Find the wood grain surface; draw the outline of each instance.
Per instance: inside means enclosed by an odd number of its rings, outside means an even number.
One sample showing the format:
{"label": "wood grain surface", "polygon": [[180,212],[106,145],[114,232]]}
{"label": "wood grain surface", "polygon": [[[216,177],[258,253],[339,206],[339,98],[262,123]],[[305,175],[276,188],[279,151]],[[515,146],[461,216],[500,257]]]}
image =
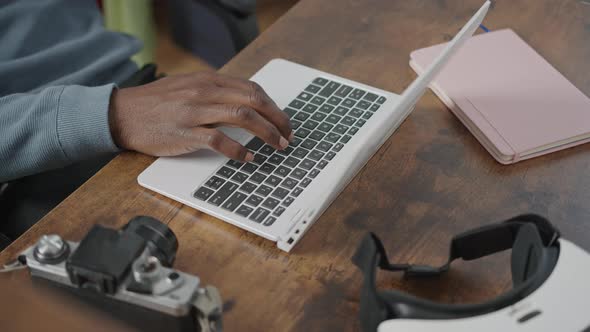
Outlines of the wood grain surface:
{"label": "wood grain surface", "polygon": [[[381,236],[392,260],[439,265],[447,259],[449,239],[458,232],[527,212],[538,213],[547,217],[560,228],[564,236],[590,251],[590,145],[581,146],[509,166],[499,165],[432,93],[428,92],[420,101],[415,110],[302,239],[290,254],[279,251],[275,244],[140,187],[135,177],[155,159],[134,153],[123,153],[1,254],[0,261],[5,262],[45,233],[58,233],[69,239],[79,240],[95,222],[119,228],[134,215],[151,215],[169,224],[178,236],[180,244],[176,267],[200,276],[204,282],[218,286],[229,307],[225,320],[226,331],[359,331],[358,310],[360,275],[349,260],[363,235],[370,230]],[[401,92],[415,77],[408,64],[410,51],[450,40],[481,5],[482,0],[302,0],[224,68],[221,72],[248,78],[272,58],[280,57],[390,91]],[[590,96],[590,6],[578,0],[497,0],[484,23],[492,30],[510,27],[586,94]],[[511,286],[507,252],[478,262],[458,262],[447,275],[436,281],[403,280],[399,274],[379,274],[379,287],[404,290],[442,302],[475,302],[489,299]],[[12,278],[25,278],[26,273],[17,273]]]}

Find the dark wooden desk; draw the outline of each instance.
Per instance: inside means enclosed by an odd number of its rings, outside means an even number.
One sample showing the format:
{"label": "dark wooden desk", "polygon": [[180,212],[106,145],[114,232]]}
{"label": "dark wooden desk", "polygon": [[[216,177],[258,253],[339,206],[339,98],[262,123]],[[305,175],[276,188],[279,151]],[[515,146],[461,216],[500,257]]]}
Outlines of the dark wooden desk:
{"label": "dark wooden desk", "polygon": [[[355,331],[360,328],[357,319],[360,276],[349,260],[361,238],[369,230],[381,235],[392,258],[399,261],[439,264],[445,261],[451,236],[464,230],[526,212],[533,212],[548,216],[562,231],[564,236],[590,251],[590,144],[510,166],[503,166],[494,161],[470,134],[433,94],[427,92],[411,115],[303,238],[290,255],[281,252],[270,242],[142,188],[136,182],[137,175],[155,159],[133,153],[123,153],[1,254],[0,260],[5,262],[45,233],[58,233],[76,241],[96,222],[119,228],[134,215],[147,214],[167,222],[180,238],[177,268],[200,275],[204,281],[218,286],[225,299],[234,303],[224,319],[228,331]],[[248,78],[273,57],[281,57],[387,90],[400,92],[416,77],[407,64],[412,50],[449,40],[482,4],[481,0],[444,1],[322,0],[303,0],[225,67],[221,72]],[[485,22],[490,29],[512,28],[586,94],[590,95],[590,5],[578,0],[514,0],[496,2]],[[436,282],[405,281],[398,275],[379,275],[379,286],[406,290],[444,302],[479,301],[492,297],[511,285],[507,253],[475,263],[458,263],[448,275]]]}

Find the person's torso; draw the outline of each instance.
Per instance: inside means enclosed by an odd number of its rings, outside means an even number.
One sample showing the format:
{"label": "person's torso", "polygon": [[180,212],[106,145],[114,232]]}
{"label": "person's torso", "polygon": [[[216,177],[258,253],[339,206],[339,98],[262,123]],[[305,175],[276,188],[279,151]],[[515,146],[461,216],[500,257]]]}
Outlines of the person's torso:
{"label": "person's torso", "polygon": [[141,48],[141,43],[130,36],[106,30],[102,23],[102,17],[95,0],[10,0],[0,2],[0,79],[0,96],[15,93],[29,92],[48,86],[73,84],[95,86],[113,82],[120,83],[137,70],[137,66],[129,58]]}

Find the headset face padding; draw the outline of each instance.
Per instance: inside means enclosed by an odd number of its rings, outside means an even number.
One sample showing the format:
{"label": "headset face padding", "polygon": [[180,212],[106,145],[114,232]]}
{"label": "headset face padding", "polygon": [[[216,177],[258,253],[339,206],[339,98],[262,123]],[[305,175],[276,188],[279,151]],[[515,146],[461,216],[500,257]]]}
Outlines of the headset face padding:
{"label": "headset face padding", "polygon": [[511,267],[513,287],[520,285],[536,272],[540,260],[542,255],[543,245],[538,232],[533,225],[527,224],[519,229],[514,242],[511,255]]}

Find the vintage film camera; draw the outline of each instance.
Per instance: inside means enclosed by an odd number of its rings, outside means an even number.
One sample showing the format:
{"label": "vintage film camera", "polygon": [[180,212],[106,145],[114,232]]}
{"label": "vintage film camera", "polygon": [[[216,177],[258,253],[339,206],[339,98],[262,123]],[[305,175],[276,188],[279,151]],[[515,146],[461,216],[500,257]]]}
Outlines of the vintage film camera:
{"label": "vintage film camera", "polygon": [[217,289],[211,286],[201,287],[199,278],[172,268],[178,246],[177,238],[166,225],[151,217],[139,216],[129,221],[121,230],[117,230],[95,225],[80,243],[66,241],[57,235],[45,235],[33,246],[25,250],[18,259],[27,264],[34,281],[55,286],[104,311],[110,315],[142,331],[199,331],[206,332],[221,331],[221,321],[222,303]]}

